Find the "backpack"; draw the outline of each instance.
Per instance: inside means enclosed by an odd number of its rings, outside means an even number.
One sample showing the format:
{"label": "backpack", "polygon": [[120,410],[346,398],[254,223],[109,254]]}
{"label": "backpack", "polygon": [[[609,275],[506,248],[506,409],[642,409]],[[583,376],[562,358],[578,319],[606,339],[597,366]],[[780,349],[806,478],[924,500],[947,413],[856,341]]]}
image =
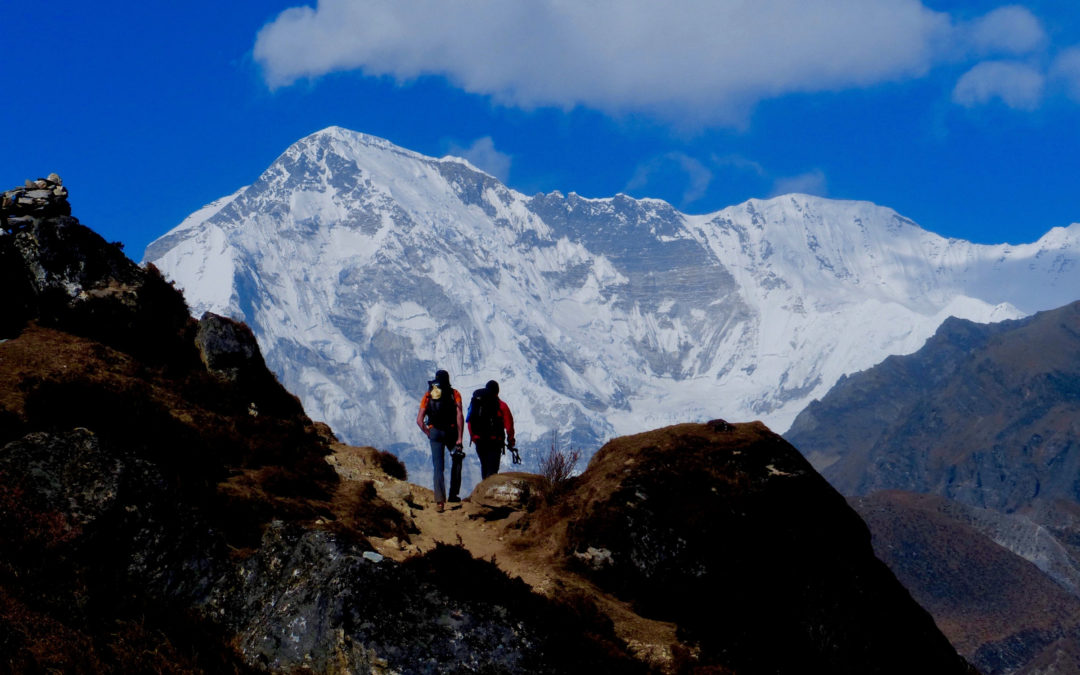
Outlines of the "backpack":
{"label": "backpack", "polygon": [[502,442],[505,432],[498,397],[483,387],[473,392],[469,408],[468,419],[472,425],[471,429],[474,435],[484,439],[496,439]]}
{"label": "backpack", "polygon": [[431,396],[431,391],[434,387],[434,383],[429,383],[429,392],[425,412],[429,424],[446,433],[456,428],[456,404],[453,388],[441,392],[440,398],[436,399]]}

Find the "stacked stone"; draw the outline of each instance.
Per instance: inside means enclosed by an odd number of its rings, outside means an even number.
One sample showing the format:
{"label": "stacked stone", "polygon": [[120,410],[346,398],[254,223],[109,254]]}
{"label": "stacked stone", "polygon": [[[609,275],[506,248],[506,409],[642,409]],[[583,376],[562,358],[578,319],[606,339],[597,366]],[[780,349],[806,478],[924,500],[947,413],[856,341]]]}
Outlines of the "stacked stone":
{"label": "stacked stone", "polygon": [[69,216],[71,212],[67,188],[63,187],[61,178],[52,172],[48,177],[35,180],[27,180],[24,186],[5,191],[0,198],[0,223],[5,231],[22,230],[38,219],[60,216]]}

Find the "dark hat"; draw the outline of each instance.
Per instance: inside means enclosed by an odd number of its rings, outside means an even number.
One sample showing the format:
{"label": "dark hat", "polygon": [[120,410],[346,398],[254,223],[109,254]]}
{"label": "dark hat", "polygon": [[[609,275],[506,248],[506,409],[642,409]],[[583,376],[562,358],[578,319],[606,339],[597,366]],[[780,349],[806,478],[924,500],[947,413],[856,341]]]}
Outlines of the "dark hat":
{"label": "dark hat", "polygon": [[435,382],[439,384],[443,388],[449,388],[450,384],[450,380],[448,372],[444,370],[437,370],[435,374]]}
{"label": "dark hat", "polygon": [[499,384],[495,380],[491,380],[486,383],[485,388],[493,394],[498,395],[499,391]]}

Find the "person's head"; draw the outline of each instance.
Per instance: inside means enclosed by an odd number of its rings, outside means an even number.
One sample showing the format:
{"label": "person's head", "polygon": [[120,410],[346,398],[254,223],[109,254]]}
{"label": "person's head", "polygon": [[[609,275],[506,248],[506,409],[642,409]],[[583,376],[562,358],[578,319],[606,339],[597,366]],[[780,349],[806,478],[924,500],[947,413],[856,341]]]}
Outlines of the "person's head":
{"label": "person's head", "polygon": [[499,393],[499,384],[495,380],[491,380],[486,383],[485,387],[489,393],[497,397]]}
{"label": "person's head", "polygon": [[437,370],[435,374],[435,382],[441,388],[447,391],[450,387],[450,380],[448,372],[444,370]]}

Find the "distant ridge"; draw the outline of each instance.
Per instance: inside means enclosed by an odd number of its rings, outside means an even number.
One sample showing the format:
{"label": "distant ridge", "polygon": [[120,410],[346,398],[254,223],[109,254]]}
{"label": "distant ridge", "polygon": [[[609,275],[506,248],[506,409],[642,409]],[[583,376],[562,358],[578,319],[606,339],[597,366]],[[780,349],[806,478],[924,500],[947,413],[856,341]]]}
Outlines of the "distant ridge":
{"label": "distant ridge", "polygon": [[813,402],[795,421],[785,437],[820,466],[830,482],[845,494],[862,495],[881,489],[897,489],[944,496],[971,505],[1009,513],[1058,499],[1080,502],[1080,424],[1080,306],[1079,302],[1019,320],[984,326],[955,318],[947,321],[920,351],[910,355],[890,358],[874,368],[846,378],[819,402]]}

